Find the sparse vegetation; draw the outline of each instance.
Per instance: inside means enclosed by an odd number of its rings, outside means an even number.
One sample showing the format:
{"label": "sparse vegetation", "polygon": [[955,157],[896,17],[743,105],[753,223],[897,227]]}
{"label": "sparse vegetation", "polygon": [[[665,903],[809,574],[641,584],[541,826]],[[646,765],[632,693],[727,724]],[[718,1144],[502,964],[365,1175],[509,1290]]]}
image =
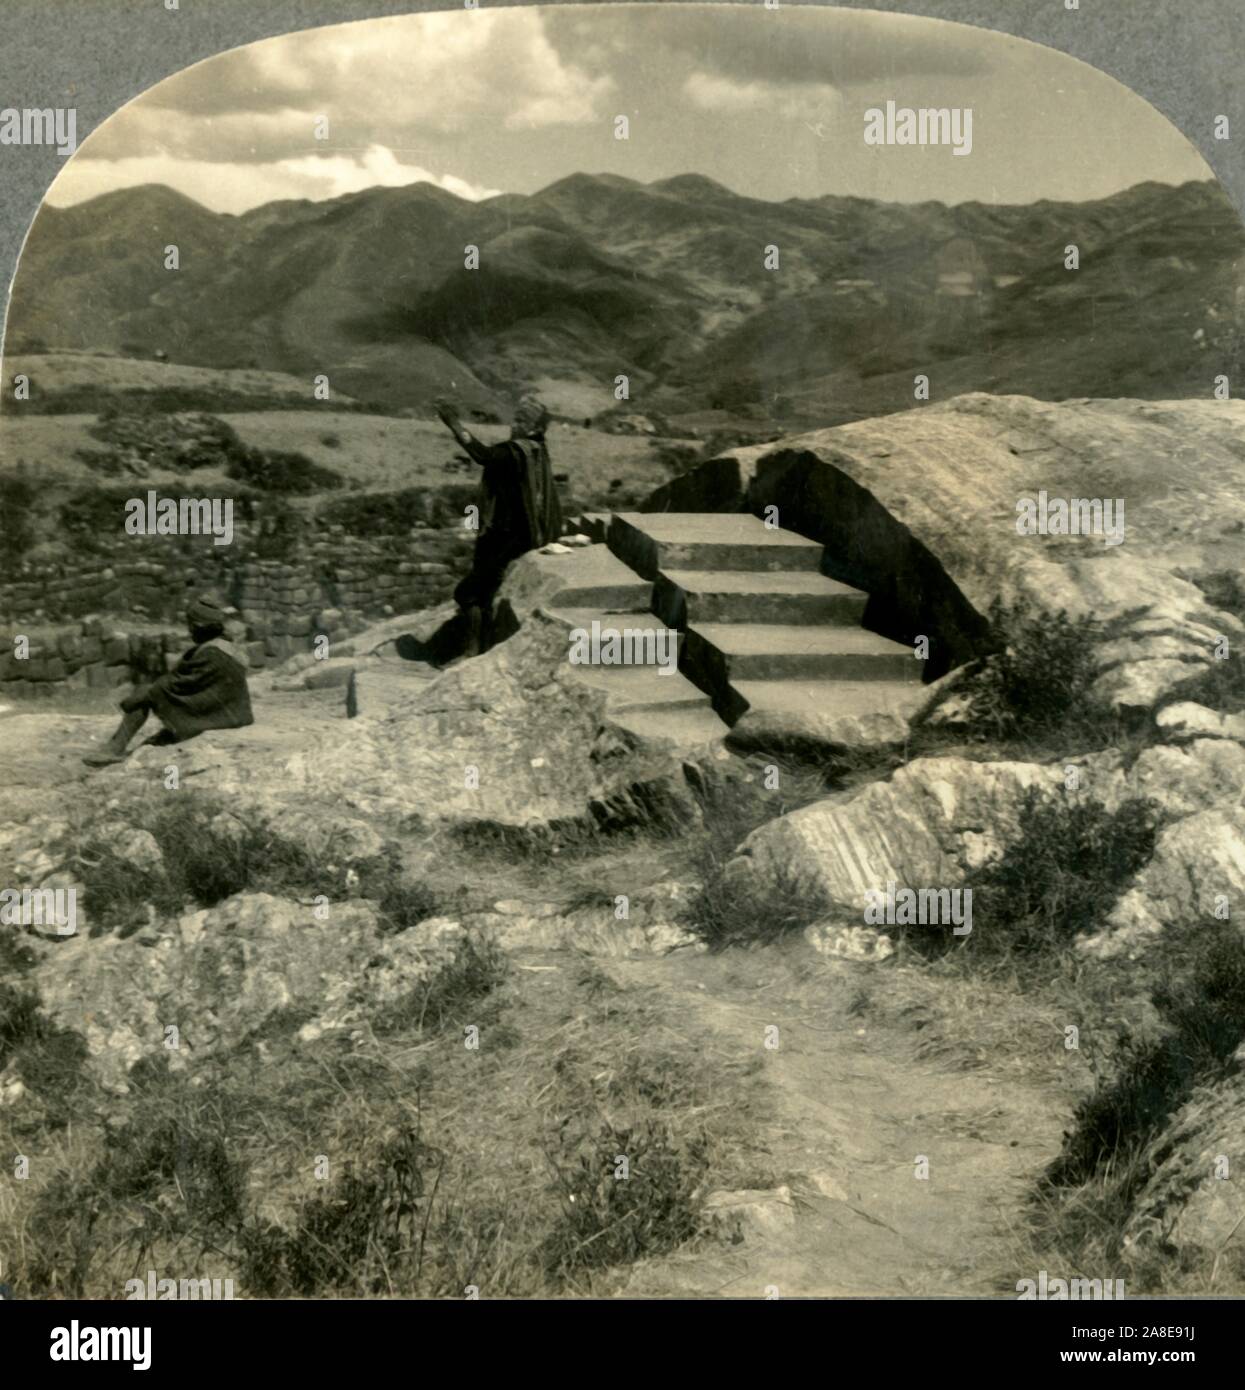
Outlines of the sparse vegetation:
{"label": "sparse vegetation", "polygon": [[997,651],[954,693],[966,695],[971,703],[969,721],[979,736],[999,741],[1020,738],[1048,739],[1057,736],[1063,745],[1083,743],[1086,734],[1099,736],[1099,742],[1109,742],[1119,723],[1095,698],[1091,690],[1099,673],[1095,649],[1104,637],[1102,625],[1090,618],[1071,618],[1065,611],[1051,612],[1023,602],[1008,606],[997,599],[988,614]]}
{"label": "sparse vegetation", "polygon": [[973,880],[973,932],[958,946],[967,961],[1006,960],[1015,965],[1069,946],[1075,937],[1101,924],[1124,886],[1151,858],[1159,825],[1159,807],[1150,800],[1133,797],[1112,810],[1087,796],[1052,799],[1031,787],[1021,807],[1017,832],[1004,854],[984,867]]}
{"label": "sparse vegetation", "polygon": [[[449,1022],[460,1019],[468,1005],[478,1006],[504,983],[510,970],[506,954],[488,937],[465,936],[461,941],[452,960],[428,979],[417,984],[404,998],[388,1005],[374,1016],[372,1027],[379,1037],[409,1029],[441,1031]],[[478,1023],[483,1018],[477,1006],[473,1015]]]}
{"label": "sparse vegetation", "polygon": [[634,1126],[617,1127],[608,1120],[549,1159],[564,1201],[561,1216],[542,1242],[539,1258],[551,1277],[559,1283],[574,1283],[580,1274],[667,1253],[697,1233],[702,1182],[708,1165],[706,1141],[696,1136],[680,1148],[667,1121],[650,1116]]}
{"label": "sparse vegetation", "polygon": [[53,1128],[66,1124],[76,1095],[85,1080],[81,1069],[88,1052],[81,1034],[56,1025],[41,1012],[38,993],[23,986],[0,982],[0,1073],[11,1067],[18,1078],[38,1096],[44,1112],[44,1123]]}
{"label": "sparse vegetation", "polygon": [[706,456],[698,446],[675,440],[662,439],[650,441],[650,446],[654,457],[673,477],[687,472],[698,465]]}
{"label": "sparse vegetation", "polygon": [[1077,1107],[1075,1126],[1048,1177],[1051,1184],[1065,1185],[1085,1182],[1105,1169],[1128,1169],[1127,1159],[1144,1149],[1196,1085],[1224,1077],[1232,1065],[1232,1055],[1245,1037],[1245,944],[1237,933],[1202,926],[1195,941],[1181,943],[1191,955],[1172,970],[1151,996],[1167,1032],[1157,1040],[1132,1037],[1125,1041],[1111,1077]]}
{"label": "sparse vegetation", "polygon": [[267,450],[245,447],[227,466],[228,476],[263,491],[291,495],[306,495],[341,487],[344,481],[337,472],[314,463],[299,452]]}
{"label": "sparse vegetation", "polygon": [[122,410],[114,403],[103,408],[88,432],[106,448],[79,451],[79,458],[97,471],[109,474],[128,473],[139,477],[156,467],[180,470],[218,469],[229,477],[263,492],[302,495],[339,488],[344,480],[335,471],[316,464],[299,452],[263,449],[244,443],[232,426],[211,414],[167,415],[145,400],[140,407]]}
{"label": "sparse vegetation", "polygon": [[817,799],[826,789],[820,770],[784,768],[772,763],[778,774],[774,787],[765,789],[771,775],[758,768],[752,777],[719,779],[707,784],[702,793],[703,828],[692,854],[692,867],[701,885],[686,913],[686,925],[714,949],[771,942],[810,924],[823,913],[823,903],[791,874],[779,874],[777,885],[752,890],[749,880],[734,876],[726,869],[744,838],[762,824]]}
{"label": "sparse vegetation", "polygon": [[36,537],[35,511],[39,490],[24,470],[0,476],[0,516],[4,518],[5,544],[0,549],[0,574],[7,575],[14,573],[35,543]]}
{"label": "sparse vegetation", "polygon": [[[714,1186],[764,1181],[747,1064],[657,1044],[652,1006],[596,969],[587,981],[554,973],[526,977],[522,1013],[507,1023],[514,986],[474,954],[443,988],[447,1012],[431,1006],[363,1044],[300,1048],[289,1034],[254,1039],[191,1076],[155,1062],[134,1068],[124,1122],[99,1128],[92,1142],[66,1150],[52,1175],[19,1186],[21,1211],[12,1280],[29,1296],[119,1296],[125,1279],[144,1268],[236,1279],[238,1296],[463,1296],[473,1284],[486,1297],[617,1291],[631,1262],[666,1252],[697,1234],[702,1196]],[[493,1002],[476,1052],[467,1052],[453,1025]]]}
{"label": "sparse vegetation", "polygon": [[[1046,1173],[1033,1201],[1034,1239],[1044,1247],[1058,1249],[1068,1269],[1108,1268],[1118,1259],[1125,1230],[1154,1165],[1167,1155],[1160,1138],[1172,1119],[1200,1087],[1228,1078],[1238,1069],[1233,1055],[1245,1038],[1245,944],[1236,932],[1201,925],[1176,940],[1151,1000],[1161,1022],[1158,1037],[1137,1032],[1126,1035],[1095,1088],[1077,1107],[1060,1155]],[[1170,1252],[1156,1248],[1134,1266],[1133,1291],[1170,1291],[1166,1281],[1174,1276],[1186,1287],[1201,1255],[1191,1250],[1173,1261]],[[1245,1263],[1238,1253],[1232,1257],[1238,1275],[1245,1275]]]}
{"label": "sparse vegetation", "polygon": [[[326,861],[298,839],[281,835],[280,825],[238,815],[223,798],[190,790],[173,798],[135,799],[117,809],[117,818],[106,832],[89,823],[57,848],[57,855],[81,880],[92,935],[116,929],[125,937],[154,917],[174,916],[193,907],[209,907],[235,894],[254,891],[294,897],[324,890]],[[361,894],[375,899],[386,929],[396,933],[432,915],[439,904],[425,886],[403,879],[396,857],[390,853],[358,864]],[[118,829],[123,825],[151,835],[160,858],[138,859]]]}

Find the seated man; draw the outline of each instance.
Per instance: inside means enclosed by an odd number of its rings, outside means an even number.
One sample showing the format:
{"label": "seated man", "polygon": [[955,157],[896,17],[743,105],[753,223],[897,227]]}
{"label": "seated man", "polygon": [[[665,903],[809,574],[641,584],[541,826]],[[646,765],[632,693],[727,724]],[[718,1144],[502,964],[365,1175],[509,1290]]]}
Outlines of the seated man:
{"label": "seated man", "polygon": [[194,645],[185,652],[171,671],[121,701],[122,722],[103,749],[85,756],[83,762],[95,767],[122,761],[127,755],[128,744],[152,711],[165,727],[163,741],[176,742],[210,729],[245,727],[254,723],[247,684],[245,655],[223,638],[227,613],[215,600],[203,595],[191,602],[185,617]]}
{"label": "seated man", "polygon": [[509,439],[490,447],[475,438],[462,425],[453,405],[438,402],[437,412],[468,456],[482,468],[479,502],[479,529],[470,572],[458,584],[453,594],[460,611],[458,620],[447,625],[456,629],[455,634],[439,633],[426,646],[435,665],[455,654],[475,655],[491,646],[493,603],[508,565],[523,554],[557,540],[562,530],[561,509],[545,439],[549,413],[534,395],[522,397],[514,413]]}

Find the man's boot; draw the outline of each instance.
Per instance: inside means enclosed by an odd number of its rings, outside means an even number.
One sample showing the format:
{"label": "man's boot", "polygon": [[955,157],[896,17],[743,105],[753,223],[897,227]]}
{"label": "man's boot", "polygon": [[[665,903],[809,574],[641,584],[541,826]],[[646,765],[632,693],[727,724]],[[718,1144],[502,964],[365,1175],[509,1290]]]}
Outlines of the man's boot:
{"label": "man's boot", "polygon": [[147,712],[146,707],[140,707],[125,714],[119,726],[107,743],[98,751],[85,755],[82,761],[89,766],[104,766],[124,761],[127,756],[127,751],[130,740],[146,720]]}

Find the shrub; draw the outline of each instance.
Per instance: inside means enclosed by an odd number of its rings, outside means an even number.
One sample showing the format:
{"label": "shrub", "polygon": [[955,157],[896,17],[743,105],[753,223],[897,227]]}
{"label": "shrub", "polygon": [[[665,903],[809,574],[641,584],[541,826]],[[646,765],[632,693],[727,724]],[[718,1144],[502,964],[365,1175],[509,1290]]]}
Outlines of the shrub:
{"label": "shrub", "polygon": [[1103,636],[1100,623],[1090,618],[1071,619],[1065,611],[1038,610],[1025,603],[1007,606],[997,599],[988,613],[996,651],[961,689],[971,698],[971,722],[993,737],[1045,736],[1065,732],[1070,724],[1111,722],[1114,716],[1093,697],[1092,687],[1099,673],[1094,649]]}
{"label": "shrub", "polygon": [[[153,801],[135,800],[119,810],[118,817],[152,835],[161,852],[162,864],[151,868],[139,867],[115,848],[113,837],[90,830],[79,840],[66,840],[58,848],[84,885],[93,934],[120,926],[125,935],[145,922],[148,904],[159,917],[181,913],[189,902],[207,908],[239,892],[262,891],[297,897],[324,888],[324,866],[299,840],[283,838],[278,827],[234,812],[225,798],[195,792]],[[369,875],[368,891],[388,903],[395,931],[420,919],[414,913],[432,900],[417,898],[412,888],[406,898],[396,864],[388,860]]]}
{"label": "shrub", "polygon": [[707,875],[689,905],[685,919],[686,925],[713,949],[769,943],[804,929],[825,914],[825,903],[789,872],[777,872],[774,881],[761,886],[744,886],[725,875],[722,864],[710,860],[706,865]]}
{"label": "shrub", "polygon": [[824,903],[790,872],[778,872],[776,884],[753,888],[727,874],[726,867],[745,838],[759,826],[816,799],[826,790],[820,770],[778,769],[777,785],[770,790],[761,776],[723,778],[706,783],[701,792],[702,832],[691,861],[701,885],[688,905],[685,924],[714,949],[772,941],[808,925],[824,913]]}
{"label": "shrub", "polygon": [[37,530],[35,515],[36,503],[41,490],[22,472],[0,477],[0,515],[4,520],[5,542],[0,549],[0,573],[9,574],[16,572],[24,556],[36,544]]}
{"label": "shrub", "polygon": [[1233,1055],[1245,1036],[1245,943],[1235,931],[1215,932],[1204,928],[1191,968],[1187,962],[1156,988],[1151,998],[1168,1031],[1158,1040],[1127,1039],[1116,1061],[1113,1077],[1077,1106],[1074,1125],[1047,1177],[1050,1184],[1073,1184],[1086,1181],[1104,1168],[1131,1173],[1137,1166],[1130,1161],[1146,1147],[1199,1084],[1218,1079],[1233,1066]]}
{"label": "shrub", "polygon": [[654,460],[675,476],[685,473],[696,466],[703,458],[699,447],[676,441],[664,440],[653,440],[649,443]]}
{"label": "shrub", "polygon": [[985,866],[973,881],[974,930],[963,942],[963,949],[975,956],[1031,957],[1069,944],[1075,936],[1096,926],[1108,913],[1122,888],[1152,857],[1160,815],[1156,803],[1142,798],[1128,799],[1113,811],[1091,799],[1051,799],[1030,787],[1021,806],[1017,836],[1001,857]]}
{"label": "shrub", "polygon": [[[594,1133],[575,1139],[564,1135],[562,1152],[548,1157],[562,1200],[561,1217],[542,1243],[541,1260],[549,1276],[560,1282],[573,1281],[579,1274],[665,1253],[692,1237],[698,1229],[701,1183],[708,1165],[705,1142],[697,1136],[677,1146],[666,1122],[649,1115],[632,1126],[618,1127],[605,1120]],[[619,1177],[619,1159],[625,1155],[628,1175]]]}
{"label": "shrub", "polygon": [[30,1223],[32,1246],[22,1283],[35,1296],[83,1297],[95,1261],[114,1252],[108,1248],[119,1216],[125,1243],[141,1257],[158,1241],[196,1241],[201,1251],[228,1242],[246,1219],[247,1168],[228,1154],[228,1121],[205,1092],[154,1074],[140,1077],[136,1068],[135,1109],[125,1123],[108,1129],[104,1152],[85,1173],[57,1172],[36,1199]]}
{"label": "shrub", "polygon": [[471,1006],[479,1022],[479,1003],[499,988],[509,976],[509,961],[503,950],[489,937],[465,936],[460,942],[451,961],[438,971],[419,983],[403,997],[380,1010],[373,1019],[373,1029],[379,1037],[409,1029],[433,1032],[442,1030],[448,1023],[465,1020],[465,1010]]}
{"label": "shrub", "polygon": [[228,476],[263,491],[292,495],[305,495],[341,487],[344,480],[337,471],[316,464],[299,452],[247,448],[230,460],[227,469]]}
{"label": "shrub", "polygon": [[[179,914],[190,904],[207,908],[241,892],[266,892],[279,896],[300,897],[326,889],[323,859],[298,839],[284,837],[278,824],[236,811],[223,796],[189,791],[174,798],[136,799],[117,809],[117,819],[151,834],[161,852],[161,863],[148,868],[135,863],[115,847],[115,837],[90,828],[80,839],[66,838],[55,849],[84,885],[93,935],[118,927],[125,936],[145,923],[149,907],[158,918]],[[391,845],[381,854],[357,864],[361,894],[376,903],[382,931],[398,933],[444,909],[441,900],[424,885],[404,877],[398,852]]]}
{"label": "shrub", "polygon": [[83,1079],[82,1065],[88,1056],[85,1040],[76,1032],[61,1027],[42,1013],[38,992],[0,982],[0,1073],[11,1063],[18,1076],[43,1102],[49,1124],[58,1128],[70,1119],[69,1105]]}
{"label": "shrub", "polygon": [[427,1181],[426,1173],[439,1168],[443,1158],[414,1132],[407,1132],[388,1142],[365,1173],[347,1172],[335,1180],[327,1193],[304,1202],[290,1230],[270,1224],[248,1226],[239,1233],[242,1277],[249,1291],[264,1297],[294,1293],[308,1296],[332,1290],[347,1290],[363,1295],[392,1292],[396,1284],[409,1288],[419,1280],[427,1212],[437,1185]]}

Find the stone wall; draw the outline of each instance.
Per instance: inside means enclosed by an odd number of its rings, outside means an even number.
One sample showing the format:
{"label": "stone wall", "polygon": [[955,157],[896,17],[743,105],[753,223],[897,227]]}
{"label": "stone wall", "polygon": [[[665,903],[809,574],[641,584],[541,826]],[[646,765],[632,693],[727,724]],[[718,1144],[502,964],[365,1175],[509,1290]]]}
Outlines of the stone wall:
{"label": "stone wall", "polygon": [[[317,632],[337,641],[376,618],[423,609],[443,601],[469,565],[474,534],[457,526],[413,528],[408,534],[361,537],[334,525],[302,539],[282,558],[264,557],[262,538],[238,533],[230,546],[214,546],[210,537],[125,538],[106,553],[30,562],[0,587],[0,692],[4,697],[37,698],[65,689],[107,688],[155,676],[188,645],[182,618],[188,596],[201,590],[211,590],[238,609],[252,666],[261,668],[309,648]],[[28,658],[14,656],[17,636],[28,638]]]}

